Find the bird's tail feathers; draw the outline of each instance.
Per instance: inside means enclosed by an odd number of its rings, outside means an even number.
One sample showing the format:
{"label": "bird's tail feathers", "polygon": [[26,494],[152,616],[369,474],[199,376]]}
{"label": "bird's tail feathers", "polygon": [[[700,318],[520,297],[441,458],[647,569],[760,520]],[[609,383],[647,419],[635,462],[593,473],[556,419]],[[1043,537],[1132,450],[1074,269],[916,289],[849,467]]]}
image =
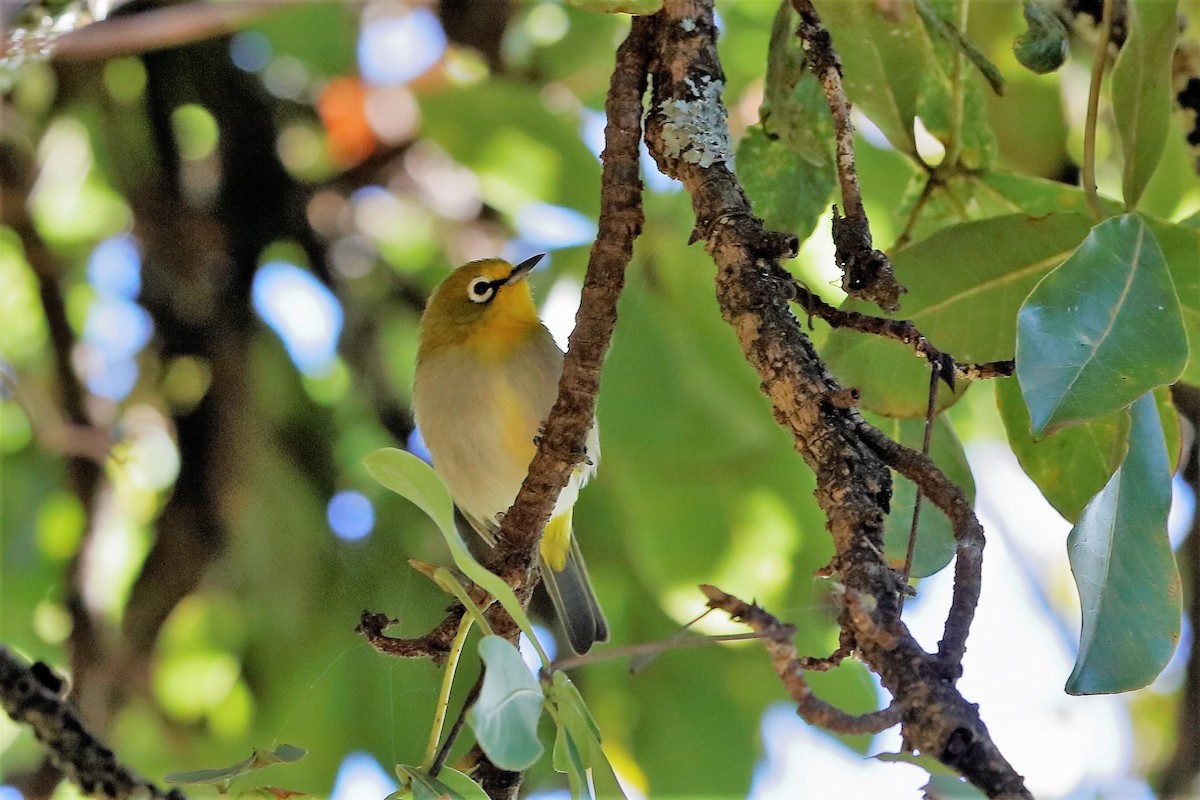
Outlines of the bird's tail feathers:
{"label": "bird's tail feathers", "polygon": [[609,633],[607,623],[591,585],[583,558],[577,542],[572,538],[562,569],[553,569],[544,558],[540,560],[542,581],[547,590],[571,647],[578,654],[586,654],[596,642],[608,641]]}

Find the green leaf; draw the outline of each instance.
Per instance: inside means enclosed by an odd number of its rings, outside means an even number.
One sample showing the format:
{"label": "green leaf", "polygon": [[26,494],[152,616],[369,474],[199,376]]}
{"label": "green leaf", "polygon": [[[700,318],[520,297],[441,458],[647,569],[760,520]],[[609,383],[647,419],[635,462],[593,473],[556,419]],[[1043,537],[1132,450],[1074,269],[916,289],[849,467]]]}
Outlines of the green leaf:
{"label": "green leaf", "polygon": [[455,532],[454,538],[459,539],[453,517],[453,503],[449,492],[443,481],[429,465],[413,454],[396,448],[383,448],[364,457],[363,463],[369,474],[383,486],[409,500],[423,510],[443,532],[447,529]]}
{"label": "green leaf", "polygon": [[1022,397],[1018,380],[1002,379],[996,382],[997,403],[1010,445],[1022,468],[1038,487],[1048,502],[1068,521],[1076,522],[1087,503],[1108,481],[1124,458],[1128,447],[1129,413],[1127,409],[1121,409],[1107,416],[1060,430],[1045,438],[1035,438],[1031,435],[1029,414]]}
{"label": "green leaf", "polygon": [[944,764],[931,755],[906,752],[881,753],[871,757],[885,763],[906,763],[922,768],[930,774],[930,782],[923,787],[924,797],[939,800],[953,798],[957,800],[981,800],[986,796],[969,783],[965,781],[959,773]]}
{"label": "green leaf", "polygon": [[879,4],[868,2],[837,2],[825,4],[820,10],[823,21],[829,30],[843,66],[845,88],[853,104],[875,123],[897,149],[915,156],[916,150],[913,126],[924,75],[941,75],[941,69],[934,56],[930,41],[912,0],[901,0],[888,5],[887,14]]}
{"label": "green leaf", "polygon": [[[1200,261],[1200,228],[1177,224],[1148,220],[1168,265],[1182,309],[1184,325],[1190,342],[1200,347],[1200,269],[1196,269]],[[1180,378],[1188,383],[1200,386],[1200,359],[1193,354]]]}
{"label": "green leaf", "polygon": [[560,763],[568,767],[567,774],[580,767],[591,771],[593,798],[623,798],[624,794],[613,770],[602,750],[599,729],[578,690],[563,671],[555,671],[548,698],[554,707],[563,748],[563,756],[558,754],[560,740],[556,739],[556,769]]}
{"label": "green leaf", "polygon": [[468,776],[449,767],[443,767],[436,777],[432,777],[427,770],[409,765],[396,765],[396,772],[406,786],[386,799],[406,797],[410,791],[414,800],[487,800],[488,796],[481,786],[473,781]]}
{"label": "green leaf", "polygon": [[524,609],[507,583],[478,563],[461,538],[453,519],[453,503],[448,490],[442,480],[428,464],[413,454],[396,448],[383,448],[368,455],[363,462],[369,474],[385,487],[408,499],[423,510],[437,525],[450,550],[456,566],[473,581],[497,599],[535,646],[544,662],[548,662]]}
{"label": "green leaf", "polygon": [[1168,268],[1153,233],[1138,216],[1128,215],[1100,222],[1067,262],[1040,282],[1022,306],[1018,319],[1017,346],[1017,374],[1036,435],[1115,412],[1151,389],[1177,380],[1187,363],[1188,345],[1179,303]]}
{"label": "green leaf", "polygon": [[291,763],[297,761],[307,753],[304,749],[287,744],[282,744],[271,750],[254,749],[250,757],[227,767],[186,772],[169,773],[163,778],[167,783],[178,784],[224,784],[244,774],[280,763]]}
{"label": "green leaf", "polygon": [[1135,208],[1160,159],[1167,134],[1172,100],[1172,61],[1179,32],[1176,0],[1129,0],[1126,7],[1129,33],[1114,65],[1111,80],[1114,118],[1124,158],[1123,195],[1127,209]]}
{"label": "green leaf", "polygon": [[[1043,216],[1054,213],[1068,213],[1091,214],[1085,194],[1081,188],[1046,179],[991,170],[977,183],[991,193],[1001,207],[1008,212],[1021,212],[1035,216]],[[1121,213],[1123,208],[1119,203],[1100,197],[1106,214],[1113,215]]]}
{"label": "green leaf", "polygon": [[477,701],[468,714],[468,720],[481,747],[496,765],[512,771],[522,771],[535,764],[545,751],[537,732],[544,697],[541,685],[531,672],[515,646],[499,636],[488,636],[480,639],[479,650],[486,667],[483,684]]}
{"label": "green leaf", "polygon": [[1173,475],[1179,466],[1182,448],[1182,430],[1178,412],[1173,404],[1171,391],[1169,387],[1158,387],[1153,393],[1162,425],[1168,456],[1169,470]]}
{"label": "green leaf", "polygon": [[[1012,215],[951,226],[894,254],[892,261],[899,279],[908,286],[901,313],[913,321],[934,346],[963,362],[983,362],[1013,358],[1017,310],[1036,283],[1074,250],[1090,229],[1089,217],[1073,214],[1052,214],[1040,217]],[[927,408],[929,369],[927,363],[902,344],[840,328],[832,332],[821,352],[841,381],[860,389],[862,406],[876,413],[897,417],[924,417]],[[958,398],[941,385],[938,396],[938,409],[944,408]],[[872,309],[857,301],[847,301],[842,308],[871,314]],[[962,381],[958,395],[967,387]]]}
{"label": "green leaf", "polygon": [[[918,578],[932,575],[946,566],[953,557],[956,545],[952,526],[941,511],[926,498],[922,503],[911,575]],[[916,491],[915,484],[893,472],[893,494],[890,513],[885,521],[885,552],[890,566],[901,569],[905,561]],[[939,466],[949,479],[964,489],[969,500],[973,503],[975,494],[973,478],[961,444],[948,420],[940,416],[934,422],[930,447],[930,457]],[[924,419],[888,419],[864,411],[866,420],[901,444],[918,451],[922,448],[924,433]]]}
{"label": "green leaf", "polygon": [[1181,584],[1166,528],[1171,492],[1170,469],[1160,421],[1153,396],[1145,394],[1133,404],[1128,456],[1101,493],[1088,505],[1068,538],[1070,563],[1080,596],[1082,615],[1080,650],[1065,690],[1074,695],[1128,691],[1148,685],[1167,664],[1177,645],[1181,621]]}
{"label": "green leaf", "polygon": [[965,33],[954,24],[943,18],[928,0],[916,0],[916,7],[925,23],[936,33],[952,45],[973,64],[997,95],[1003,95],[1004,87],[1004,79],[999,70],[967,37]]}
{"label": "green leaf", "polygon": [[769,227],[806,237],[828,207],[830,196],[836,184],[836,169],[831,148],[832,122],[822,88],[815,75],[805,67],[805,54],[795,33],[799,18],[790,5],[781,4],[774,20],[768,54],[767,78],[759,113],[762,123],[749,128],[738,145],[737,158],[738,171],[756,212]]}
{"label": "green leaf", "polygon": [[830,196],[836,184],[836,171],[831,158],[819,165],[814,165],[786,145],[782,139],[773,139],[759,126],[752,126],[740,142],[736,154],[738,169],[745,189],[752,202],[755,214],[771,229],[791,232],[807,238],[828,206]]}

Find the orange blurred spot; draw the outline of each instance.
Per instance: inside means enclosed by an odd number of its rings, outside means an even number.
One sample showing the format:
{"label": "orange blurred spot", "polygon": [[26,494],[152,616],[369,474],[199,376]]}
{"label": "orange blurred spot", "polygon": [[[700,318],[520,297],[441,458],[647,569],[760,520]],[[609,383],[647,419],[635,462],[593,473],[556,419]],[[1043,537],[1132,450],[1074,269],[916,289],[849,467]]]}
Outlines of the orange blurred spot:
{"label": "orange blurred spot", "polygon": [[317,109],[328,134],[326,146],[331,160],[342,167],[351,166],[362,161],[374,151],[377,141],[367,117],[365,109],[368,91],[361,81],[353,77],[339,77],[330,81],[322,92],[317,102]]}

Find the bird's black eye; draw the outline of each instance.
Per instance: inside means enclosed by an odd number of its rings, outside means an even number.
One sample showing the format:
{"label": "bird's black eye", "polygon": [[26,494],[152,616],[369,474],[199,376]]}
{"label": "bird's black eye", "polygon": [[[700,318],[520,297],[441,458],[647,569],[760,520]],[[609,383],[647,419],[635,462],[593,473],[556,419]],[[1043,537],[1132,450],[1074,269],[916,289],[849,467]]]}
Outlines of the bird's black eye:
{"label": "bird's black eye", "polygon": [[483,303],[490,300],[495,290],[495,284],[487,278],[482,276],[475,279],[469,284],[468,291],[468,296],[471,301],[478,303]]}

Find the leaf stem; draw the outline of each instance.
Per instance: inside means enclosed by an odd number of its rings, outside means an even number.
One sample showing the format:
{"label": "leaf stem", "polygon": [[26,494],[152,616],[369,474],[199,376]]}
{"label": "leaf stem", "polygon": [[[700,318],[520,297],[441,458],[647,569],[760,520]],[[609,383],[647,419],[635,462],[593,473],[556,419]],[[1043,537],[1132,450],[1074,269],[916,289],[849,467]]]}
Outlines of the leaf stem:
{"label": "leaf stem", "polygon": [[464,614],[461,620],[447,659],[443,680],[438,699],[430,736],[422,763],[422,767],[427,770],[432,767],[438,752],[438,744],[443,730],[457,667],[469,632],[474,620],[471,614]]}
{"label": "leaf stem", "polygon": [[[912,521],[907,546],[903,577],[903,584],[907,585],[910,577],[914,558],[923,494],[921,486],[917,484],[916,489]],[[922,450],[922,455],[928,457],[931,444],[932,427],[936,413],[936,401],[939,379],[939,374],[937,369],[931,365],[931,371],[927,411],[925,422]],[[902,612],[906,594],[903,589],[898,598],[898,615]]]}
{"label": "leaf stem", "polygon": [[1100,222],[1105,216],[1097,190],[1095,175],[1095,158],[1096,134],[1099,98],[1104,68],[1106,63],[1114,13],[1113,0],[1104,0],[1099,38],[1091,76],[1084,136],[1083,181],[1086,198],[1095,220]]}

